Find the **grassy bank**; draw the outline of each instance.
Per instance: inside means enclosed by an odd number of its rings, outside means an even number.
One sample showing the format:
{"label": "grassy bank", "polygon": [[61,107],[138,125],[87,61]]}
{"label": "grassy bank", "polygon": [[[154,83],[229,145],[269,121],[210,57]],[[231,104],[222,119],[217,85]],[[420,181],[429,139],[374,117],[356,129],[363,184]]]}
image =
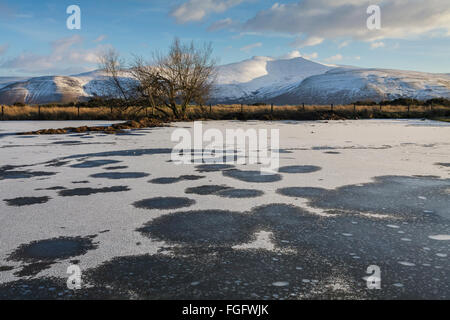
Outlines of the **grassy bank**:
{"label": "grassy bank", "polygon": [[[217,105],[209,107],[190,106],[187,111],[186,120],[315,120],[362,119],[380,118],[384,119],[417,118],[440,119],[450,119],[450,108],[441,106],[413,106],[409,108],[405,106],[356,106],[351,105],[343,106],[318,106],[314,105],[302,106],[273,106],[266,106]],[[124,113],[117,108],[103,107],[82,107],[60,106],[50,105],[52,106],[3,106],[2,120],[139,120],[147,117],[154,118],[164,121],[171,121],[175,119],[168,119],[162,114],[157,112],[153,113],[151,108],[144,109],[140,108],[130,108]]]}

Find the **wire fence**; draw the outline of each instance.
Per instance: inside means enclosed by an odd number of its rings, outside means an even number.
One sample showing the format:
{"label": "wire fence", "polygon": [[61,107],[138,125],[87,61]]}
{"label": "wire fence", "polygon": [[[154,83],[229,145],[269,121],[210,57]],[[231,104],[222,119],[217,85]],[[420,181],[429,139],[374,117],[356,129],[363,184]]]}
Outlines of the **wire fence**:
{"label": "wire fence", "polygon": [[[393,105],[333,105],[310,105],[304,104],[284,106],[280,106],[273,104],[250,105],[242,104],[235,104],[231,105],[188,106],[186,113],[186,119],[210,118],[215,119],[229,119],[245,117],[259,119],[270,119],[270,117],[294,119],[322,114],[334,114],[350,118],[399,117],[413,117],[450,116],[450,107],[430,105],[411,105],[407,106]],[[46,106],[37,105],[33,106],[11,106],[1,105],[1,121],[14,120],[130,120],[148,117],[156,117],[163,118],[162,114],[150,107],[131,107],[124,110],[115,107],[107,106]]]}

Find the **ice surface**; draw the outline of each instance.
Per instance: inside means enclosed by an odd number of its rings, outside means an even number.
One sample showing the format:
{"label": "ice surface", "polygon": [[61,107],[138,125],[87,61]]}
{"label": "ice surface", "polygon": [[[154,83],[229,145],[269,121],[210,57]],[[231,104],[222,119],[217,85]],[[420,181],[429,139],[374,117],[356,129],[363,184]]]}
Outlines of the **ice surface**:
{"label": "ice surface", "polygon": [[[158,235],[169,235],[169,227],[179,226],[176,213],[184,210],[186,218],[197,211],[214,212],[222,211],[221,216],[226,217],[231,211],[233,232],[248,232],[238,236],[246,241],[230,244],[230,255],[252,255],[257,262],[266,257],[283,268],[288,265],[284,261],[289,256],[291,270],[267,279],[266,288],[275,283],[294,285],[293,278],[284,278],[288,274],[303,279],[318,279],[317,269],[329,274],[332,259],[344,262],[344,267],[332,266],[354,279],[360,279],[370,264],[378,263],[394,271],[386,281],[386,287],[401,283],[411,290],[409,276],[416,282],[433,277],[448,280],[447,244],[448,236],[448,219],[435,213],[423,213],[426,207],[411,215],[395,215],[390,212],[369,211],[366,207],[350,212],[345,211],[346,203],[337,203],[335,208],[317,206],[312,208],[307,198],[288,197],[275,191],[284,188],[315,188],[319,193],[350,185],[365,189],[375,178],[387,176],[421,177],[415,187],[422,188],[418,194],[428,200],[420,200],[416,195],[411,199],[428,203],[438,196],[443,205],[450,202],[444,193],[428,194],[427,179],[439,179],[441,186],[449,181],[449,168],[435,164],[448,162],[450,155],[450,125],[427,121],[418,127],[417,121],[368,120],[362,121],[297,122],[242,122],[230,121],[204,122],[205,129],[280,129],[280,142],[280,166],[314,166],[322,169],[299,173],[280,173],[281,179],[273,182],[255,184],[224,175],[222,170],[234,170],[226,167],[215,170],[202,170],[202,180],[183,179],[171,184],[156,184],[149,182],[153,179],[199,175],[199,165],[176,165],[170,161],[170,151],[174,144],[170,139],[173,130],[180,127],[193,129],[192,123],[176,123],[171,127],[141,130],[137,136],[96,134],[81,135],[16,136],[11,133],[47,128],[105,124],[110,122],[0,122],[0,177],[12,170],[27,173],[16,179],[0,180],[0,266],[12,266],[13,270],[0,272],[0,284],[22,278],[16,273],[24,267],[20,262],[9,260],[10,255],[22,245],[49,239],[93,236],[96,248],[76,257],[64,259],[39,272],[36,277],[56,276],[64,278],[71,260],[78,259],[81,270],[89,270],[115,258],[156,254],[168,244],[136,231],[158,218],[173,215],[173,225],[163,224],[154,227]],[[188,189],[207,185],[224,185],[237,190],[255,189],[262,192],[261,196],[253,198],[228,198],[215,195],[186,193]],[[103,166],[83,166],[87,161],[114,160],[127,167],[117,172],[124,173],[146,173],[135,179],[100,179],[94,177],[109,171]],[[158,205],[173,197],[180,198],[191,206],[169,206],[156,208],[132,205],[147,199],[154,199]],[[20,197],[49,197],[48,202],[18,207],[9,205],[5,200]],[[435,292],[448,298],[450,293],[444,289],[436,290],[439,282],[427,286],[416,293]],[[210,221],[200,221],[216,227],[215,237],[225,237],[228,230],[220,229],[213,214]],[[260,169],[258,165],[237,165],[235,169],[248,172]],[[405,268],[412,264],[419,266],[431,264],[425,274],[421,268]],[[374,191],[373,197],[383,197],[383,184]],[[53,172],[47,176],[32,176],[31,172]],[[193,249],[188,246],[179,248],[179,252],[188,253]],[[205,246],[197,250],[213,250],[203,238]],[[204,275],[199,274],[189,281],[201,280]],[[332,155],[325,153],[331,149],[340,153]],[[92,192],[96,190],[114,190],[119,192]],[[74,192],[81,187],[91,192]],[[398,227],[407,234],[400,237]],[[252,210],[256,207],[269,206],[265,209]],[[79,141],[75,144],[66,144],[65,141]],[[288,210],[290,205],[300,209]],[[401,241],[404,236],[412,241]],[[174,230],[173,237],[180,235]]]}

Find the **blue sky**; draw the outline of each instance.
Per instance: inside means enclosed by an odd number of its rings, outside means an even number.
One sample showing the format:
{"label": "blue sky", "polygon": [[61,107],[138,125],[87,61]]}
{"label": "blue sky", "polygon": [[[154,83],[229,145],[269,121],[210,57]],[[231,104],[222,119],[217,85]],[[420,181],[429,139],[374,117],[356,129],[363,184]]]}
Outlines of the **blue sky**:
{"label": "blue sky", "polygon": [[[290,57],[303,56],[323,63],[450,73],[450,2],[446,0],[303,0],[299,1],[237,0],[144,0],[122,1],[116,0],[54,1],[0,0],[0,76],[74,74],[97,68],[96,55],[106,48],[114,47],[126,58],[133,54],[148,56],[155,50],[165,50],[176,35],[185,41],[212,42],[216,56],[221,64],[235,62],[255,56]],[[381,30],[369,30],[366,25],[367,14],[366,9],[372,3],[381,7]],[[78,5],[81,9],[81,30],[68,30],[66,26],[67,15],[66,8],[71,5]]]}

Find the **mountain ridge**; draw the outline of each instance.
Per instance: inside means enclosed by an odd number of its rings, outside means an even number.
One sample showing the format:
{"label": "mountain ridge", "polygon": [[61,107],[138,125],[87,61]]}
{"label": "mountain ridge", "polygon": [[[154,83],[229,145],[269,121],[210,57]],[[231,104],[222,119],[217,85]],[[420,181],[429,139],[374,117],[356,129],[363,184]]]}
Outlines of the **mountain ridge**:
{"label": "mountain ridge", "polygon": [[[283,104],[346,104],[361,100],[379,101],[400,98],[414,98],[420,100],[435,98],[450,98],[450,73],[432,73],[376,68],[364,68],[349,66],[329,66],[300,57],[284,59],[257,56],[243,61],[217,67],[217,77],[210,103],[254,103],[259,102]],[[29,78],[0,77],[0,104],[12,104],[18,102],[33,104],[87,100],[96,96],[104,96],[108,91],[108,77],[100,69],[70,76],[49,76]],[[134,80],[124,73],[121,80],[125,82]]]}

